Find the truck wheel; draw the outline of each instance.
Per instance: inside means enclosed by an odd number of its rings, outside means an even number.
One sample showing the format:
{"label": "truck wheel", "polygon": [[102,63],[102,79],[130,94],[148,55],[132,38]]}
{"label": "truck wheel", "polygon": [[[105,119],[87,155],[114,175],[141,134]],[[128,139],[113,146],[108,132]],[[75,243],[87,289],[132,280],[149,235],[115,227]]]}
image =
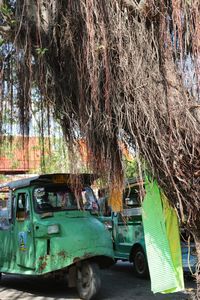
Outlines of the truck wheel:
{"label": "truck wheel", "polygon": [[0,282],[2,278],[2,273],[0,273]]}
{"label": "truck wheel", "polygon": [[101,283],[100,278],[99,269],[98,265],[94,263],[84,262],[79,266],[77,268],[77,290],[80,298],[85,300],[89,300],[93,298],[97,293],[100,287]]}
{"label": "truck wheel", "polygon": [[135,275],[140,278],[148,278],[149,276],[149,272],[148,265],[147,261],[146,256],[142,247],[139,247],[134,251],[133,256],[133,264]]}

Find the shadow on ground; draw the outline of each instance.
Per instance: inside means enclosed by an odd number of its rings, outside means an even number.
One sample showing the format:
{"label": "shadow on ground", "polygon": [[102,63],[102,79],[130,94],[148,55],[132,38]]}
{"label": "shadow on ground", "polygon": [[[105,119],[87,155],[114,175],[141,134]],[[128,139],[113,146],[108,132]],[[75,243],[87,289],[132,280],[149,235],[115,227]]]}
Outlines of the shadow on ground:
{"label": "shadow on ground", "polygon": [[[95,300],[184,300],[189,299],[189,291],[194,290],[195,284],[192,278],[186,278],[186,292],[183,292],[165,295],[159,294],[154,295],[151,291],[150,280],[140,279],[136,278],[133,273],[132,265],[128,263],[123,263],[119,262],[110,269],[101,271],[102,279],[102,286],[100,291]],[[77,295],[76,289],[68,288],[66,283],[53,280],[36,277],[4,275],[0,287],[0,300],[33,300],[31,299],[37,300],[70,299],[79,299]]]}

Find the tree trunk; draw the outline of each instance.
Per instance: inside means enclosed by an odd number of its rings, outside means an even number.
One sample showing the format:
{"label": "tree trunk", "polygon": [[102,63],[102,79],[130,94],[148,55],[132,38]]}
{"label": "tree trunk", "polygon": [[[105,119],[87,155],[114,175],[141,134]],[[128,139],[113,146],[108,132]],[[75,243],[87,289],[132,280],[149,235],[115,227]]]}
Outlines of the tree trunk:
{"label": "tree trunk", "polygon": [[[196,76],[192,76],[192,86],[199,80],[198,66],[199,48],[195,41],[199,41],[199,7],[197,1],[157,1],[143,0],[139,1],[127,0],[101,0],[67,1],[55,0],[21,1],[17,0],[16,5],[17,22],[14,41],[18,46],[19,53],[16,59],[21,70],[18,74],[30,73],[25,85],[22,75],[17,85],[24,92],[18,102],[18,106],[22,111],[23,121],[29,121],[30,109],[31,82],[38,87],[42,95],[41,100],[54,109],[55,114],[60,121],[66,138],[70,141],[76,140],[78,134],[85,139],[90,153],[90,162],[96,174],[103,170],[110,182],[120,182],[122,187],[122,160],[118,142],[119,139],[140,151],[140,156],[148,162],[148,166],[173,205],[179,208],[181,219],[189,224],[196,241],[198,258],[200,262],[200,229],[199,221],[200,207],[200,186],[199,181],[200,159],[200,138],[199,107],[197,100],[200,94],[199,85],[194,96],[184,83],[185,77],[178,73],[184,72],[180,67],[182,61],[187,59],[190,54]],[[200,292],[200,280],[197,276],[197,300]],[[186,50],[184,44],[189,44]]]}

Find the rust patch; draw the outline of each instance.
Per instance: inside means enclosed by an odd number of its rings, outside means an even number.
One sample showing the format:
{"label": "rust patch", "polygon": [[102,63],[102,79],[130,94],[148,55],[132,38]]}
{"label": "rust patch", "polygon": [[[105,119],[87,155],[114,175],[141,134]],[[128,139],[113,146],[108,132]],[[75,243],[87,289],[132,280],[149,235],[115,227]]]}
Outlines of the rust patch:
{"label": "rust patch", "polygon": [[46,260],[47,258],[47,256],[40,256],[39,258],[40,262],[42,260]]}
{"label": "rust patch", "polygon": [[38,268],[41,273],[45,268],[46,268],[48,263],[48,259],[50,259],[50,261],[55,260],[59,258],[63,259],[64,261],[67,257],[67,252],[64,251],[64,250],[59,252],[58,251],[57,255],[49,255],[51,256],[47,255],[41,256],[38,258],[39,262],[39,264]]}
{"label": "rust patch", "polygon": [[62,252],[61,250],[58,254],[58,256],[62,258],[62,259],[66,259],[67,257],[67,253],[63,250]]}
{"label": "rust patch", "polygon": [[85,253],[84,255],[80,257],[76,257],[73,259],[73,263],[75,263],[81,260],[83,260],[89,258],[94,257],[94,253]]}
{"label": "rust patch", "polygon": [[40,264],[39,265],[39,271],[42,271],[46,268],[47,264],[47,255],[43,256],[40,256],[39,259]]}
{"label": "rust patch", "polygon": [[45,261],[39,266],[39,270],[42,271],[46,268],[47,264],[47,262]]}

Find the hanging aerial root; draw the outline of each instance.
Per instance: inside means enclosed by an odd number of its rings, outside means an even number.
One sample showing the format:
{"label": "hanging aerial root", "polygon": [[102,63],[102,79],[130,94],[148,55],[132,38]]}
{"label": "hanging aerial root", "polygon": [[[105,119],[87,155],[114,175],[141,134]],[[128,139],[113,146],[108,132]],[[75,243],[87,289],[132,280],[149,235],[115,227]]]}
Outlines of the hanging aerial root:
{"label": "hanging aerial root", "polygon": [[123,186],[122,186],[117,183],[112,183],[112,185],[110,189],[110,195],[108,200],[108,204],[113,208],[111,209],[115,212],[119,212],[122,211],[123,207],[122,203],[123,195]]}

